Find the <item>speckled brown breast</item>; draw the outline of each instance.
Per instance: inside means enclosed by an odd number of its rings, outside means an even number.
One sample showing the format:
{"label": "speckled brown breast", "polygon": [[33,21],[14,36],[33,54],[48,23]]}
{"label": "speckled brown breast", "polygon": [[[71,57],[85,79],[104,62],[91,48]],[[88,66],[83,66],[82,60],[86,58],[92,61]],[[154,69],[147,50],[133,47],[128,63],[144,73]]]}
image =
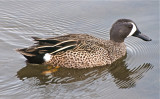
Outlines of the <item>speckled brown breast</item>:
{"label": "speckled brown breast", "polygon": [[[102,40],[85,34],[83,36],[81,35],[73,35],[75,39],[79,39],[80,41],[80,42],[74,49],[68,50],[64,52],[63,51],[56,54],[51,57],[52,59],[48,62],[44,64],[51,64],[55,66],[58,66],[70,68],[86,68],[98,66],[103,66],[107,64],[110,64],[117,60],[119,58],[125,55],[126,51],[126,48],[124,43],[117,43],[113,41],[109,40]],[[70,39],[66,37],[62,39],[64,40],[65,39]]]}

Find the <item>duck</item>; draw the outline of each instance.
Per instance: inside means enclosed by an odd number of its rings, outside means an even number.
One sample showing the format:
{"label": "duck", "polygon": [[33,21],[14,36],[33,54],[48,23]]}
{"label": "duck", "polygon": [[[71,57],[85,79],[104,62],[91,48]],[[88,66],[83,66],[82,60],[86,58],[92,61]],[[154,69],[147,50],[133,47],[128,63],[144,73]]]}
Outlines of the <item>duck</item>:
{"label": "duck", "polygon": [[124,42],[125,38],[132,36],[137,37],[145,41],[151,41],[152,39],[145,35],[140,32],[136,24],[130,19],[118,19],[112,26],[110,30],[110,39],[108,40],[98,38],[88,34],[69,34],[61,36],[48,38],[44,38],[32,37],[34,39],[35,43],[31,46],[27,48],[18,49],[16,50],[26,58],[28,63],[34,64],[38,64],[51,65],[54,67],[58,66],[62,67],[71,68],[79,68],[77,69],[86,68],[90,68],[100,66],[104,66],[110,64],[111,64],[122,57],[126,55],[127,51],[126,50],[126,46]]}

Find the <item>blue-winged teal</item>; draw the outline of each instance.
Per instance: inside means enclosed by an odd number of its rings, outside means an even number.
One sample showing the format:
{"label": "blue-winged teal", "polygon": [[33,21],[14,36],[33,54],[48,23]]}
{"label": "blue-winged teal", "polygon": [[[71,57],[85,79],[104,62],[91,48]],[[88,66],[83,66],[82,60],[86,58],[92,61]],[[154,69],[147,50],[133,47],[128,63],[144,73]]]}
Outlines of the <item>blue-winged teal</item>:
{"label": "blue-winged teal", "polygon": [[41,38],[33,37],[34,40],[37,41],[35,45],[28,48],[20,49],[16,50],[19,52],[27,58],[29,63],[44,64],[49,64],[54,66],[58,66],[70,68],[86,68],[98,66],[101,66],[112,63],[126,54],[126,47],[124,43],[124,40],[126,37],[133,36],[140,38],[146,41],[151,41],[151,39],[143,34],[139,31],[136,25],[132,20],[128,19],[119,19],[113,24],[111,29],[110,32],[110,40],[105,40],[97,38],[87,34],[68,34],[68,35],[51,38]]}

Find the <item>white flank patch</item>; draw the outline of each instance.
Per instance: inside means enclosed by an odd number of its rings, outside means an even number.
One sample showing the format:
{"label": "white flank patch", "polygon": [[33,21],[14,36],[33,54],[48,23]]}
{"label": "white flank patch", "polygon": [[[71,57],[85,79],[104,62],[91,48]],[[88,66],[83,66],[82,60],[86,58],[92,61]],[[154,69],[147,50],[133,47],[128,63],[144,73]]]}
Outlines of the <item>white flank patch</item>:
{"label": "white flank patch", "polygon": [[132,36],[134,34],[137,29],[135,24],[131,22],[130,22],[133,26],[131,31],[127,37]]}
{"label": "white flank patch", "polygon": [[46,53],[43,58],[45,62],[46,61],[47,62],[51,60],[51,55],[48,53]]}

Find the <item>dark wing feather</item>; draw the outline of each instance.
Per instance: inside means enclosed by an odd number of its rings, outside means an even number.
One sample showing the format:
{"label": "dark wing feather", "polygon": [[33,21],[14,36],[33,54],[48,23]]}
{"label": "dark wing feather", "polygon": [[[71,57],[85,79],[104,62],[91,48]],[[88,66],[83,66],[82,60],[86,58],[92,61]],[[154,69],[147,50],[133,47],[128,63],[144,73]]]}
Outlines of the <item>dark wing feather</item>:
{"label": "dark wing feather", "polygon": [[66,40],[62,41],[58,40],[51,38],[53,39],[43,39],[35,37],[31,37],[36,41],[37,41],[37,45],[32,46],[28,48],[20,49],[16,50],[19,52],[25,57],[27,58],[30,63],[42,63],[44,62],[43,57],[46,53],[55,54],[62,51],[66,51],[72,49],[76,47],[79,41],[77,40]]}
{"label": "dark wing feather", "polygon": [[35,37],[31,37],[35,40],[33,41],[38,41],[38,44],[41,45],[52,44],[53,45],[59,43],[61,41],[54,39],[46,39]]}

